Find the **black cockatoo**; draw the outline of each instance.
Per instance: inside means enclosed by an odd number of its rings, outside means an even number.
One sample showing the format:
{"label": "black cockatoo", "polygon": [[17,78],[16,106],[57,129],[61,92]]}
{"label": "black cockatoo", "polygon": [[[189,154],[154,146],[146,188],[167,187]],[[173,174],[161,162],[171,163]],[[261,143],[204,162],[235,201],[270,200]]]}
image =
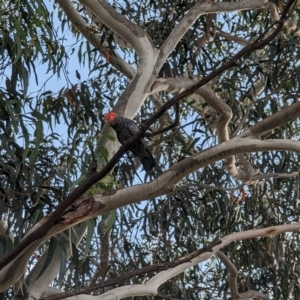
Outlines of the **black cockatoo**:
{"label": "black cockatoo", "polygon": [[[109,112],[104,114],[104,118],[107,123],[114,129],[117,135],[118,141],[122,144],[129,139],[138,132],[139,128],[136,123],[132,120],[120,116],[115,112]],[[156,166],[156,163],[145,141],[142,139],[133,144],[129,149],[135,156],[138,156],[146,172],[150,171],[150,170]]]}

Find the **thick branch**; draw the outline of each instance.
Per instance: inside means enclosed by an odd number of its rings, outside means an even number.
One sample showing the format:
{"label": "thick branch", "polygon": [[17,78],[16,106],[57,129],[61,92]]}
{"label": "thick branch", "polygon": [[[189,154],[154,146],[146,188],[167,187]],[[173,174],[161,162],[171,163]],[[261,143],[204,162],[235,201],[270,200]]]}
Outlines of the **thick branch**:
{"label": "thick branch", "polygon": [[231,296],[232,299],[238,299],[239,295],[237,285],[237,280],[238,272],[234,265],[228,258],[224,253],[219,250],[216,252],[216,256],[222,261],[226,268],[229,274],[229,284]]}
{"label": "thick branch", "polygon": [[263,121],[265,122],[260,122],[256,124],[240,135],[240,137],[247,137],[252,136],[259,137],[284,124],[295,119],[296,118],[300,116],[300,101],[298,101],[291,105],[291,106],[283,108],[282,110],[271,116],[270,116]]}
{"label": "thick branch", "polygon": [[266,295],[257,291],[253,290],[248,290],[248,291],[241,294],[238,293],[237,284],[237,280],[238,272],[234,265],[228,258],[224,253],[219,250],[216,252],[216,256],[218,256],[225,266],[229,274],[229,283],[231,295],[231,299],[233,300],[238,299],[245,299],[254,298],[270,300],[270,298]]}
{"label": "thick branch", "polygon": [[[232,111],[230,107],[217,96],[208,84],[194,91],[194,93],[200,95],[204,100],[207,104],[220,114],[220,118],[219,118],[217,131],[218,135],[219,143],[229,140],[228,125],[232,117]],[[155,91],[159,90],[161,88],[169,92],[176,92],[186,90],[191,87],[195,85],[195,81],[191,79],[183,78],[165,78],[167,79],[160,78],[155,81],[153,87]],[[199,106],[194,108],[199,109]],[[198,105],[199,103],[195,104]]]}
{"label": "thick branch", "polygon": [[113,53],[101,43],[101,37],[98,33],[94,33],[90,28],[87,22],[82,18],[78,12],[74,7],[70,0],[56,0],[60,6],[64,11],[66,15],[70,20],[73,25],[94,47],[100,50],[103,55],[105,51],[109,51],[111,55],[109,62],[118,70],[130,79],[134,77],[136,70],[131,66],[117,56]]}
{"label": "thick branch", "polygon": [[202,1],[196,4],[182,19],[178,25],[174,29],[168,37],[161,47],[161,51],[164,55],[168,56],[176,46],[178,42],[192,25],[201,15],[220,12],[228,12],[262,8],[268,1],[264,0],[253,0],[251,1],[247,0],[243,0],[238,2],[222,2]]}
{"label": "thick branch", "polygon": [[[42,256],[37,262],[34,267],[26,277],[26,281],[20,289],[18,293],[22,294],[22,292],[26,290],[28,294],[35,298],[35,299],[39,299],[44,292],[51,283],[55,278],[59,272],[60,268],[61,250],[57,246],[52,255],[51,262],[48,266],[46,270],[45,269],[42,275],[39,275],[44,266],[47,259],[48,254],[48,250],[45,251]],[[73,241],[74,243],[76,238],[76,244],[77,246],[83,237],[88,224],[82,223],[76,228],[76,234],[74,237]],[[63,244],[68,259],[70,257],[71,253],[69,240],[62,236],[57,236],[56,238],[59,243]],[[14,300],[15,298],[11,299]]]}
{"label": "thick branch", "polygon": [[[274,3],[270,2],[268,2],[266,6],[266,7],[271,15],[271,16],[274,21],[279,20],[280,17],[277,11],[277,7]],[[291,20],[287,20],[284,25],[290,30],[294,32],[294,34],[298,36],[300,35],[300,31],[299,27],[298,27],[296,22],[290,19]]]}
{"label": "thick branch", "polygon": [[146,57],[146,54],[153,52],[154,48],[153,44],[151,40],[147,34],[142,28],[128,20],[127,18],[113,9],[106,1],[102,0],[80,0],[80,2],[91,10],[92,10],[99,20],[123,39],[133,46],[139,57]]}

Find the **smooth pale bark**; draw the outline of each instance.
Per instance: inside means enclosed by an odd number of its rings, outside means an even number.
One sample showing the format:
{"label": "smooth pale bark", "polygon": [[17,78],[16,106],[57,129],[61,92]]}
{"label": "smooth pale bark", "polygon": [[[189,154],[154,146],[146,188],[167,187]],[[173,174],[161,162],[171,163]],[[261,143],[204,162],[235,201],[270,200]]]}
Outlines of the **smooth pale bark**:
{"label": "smooth pale bark", "polygon": [[[98,1],[94,0],[90,1],[84,0],[79,1],[91,10],[92,10],[96,17],[113,31],[130,44],[132,45],[139,58],[139,64],[135,75],[130,83],[120,97],[113,110],[126,117],[132,119],[148,96],[148,92],[154,80],[157,75],[155,70],[158,53],[154,47],[151,40],[144,30],[137,25],[131,22],[122,15],[118,13],[108,4],[104,1]],[[119,147],[119,143],[110,141],[106,137],[107,133],[114,136],[116,134],[106,125],[99,139],[99,143],[109,149],[109,159],[115,154]]]}
{"label": "smooth pale bark", "polygon": [[[218,135],[219,143],[221,143],[230,139],[228,129],[228,124],[232,117],[232,111],[230,107],[223,101],[214,92],[209,84],[207,84],[195,91],[195,93],[201,96],[210,107],[220,114],[217,131]],[[194,84],[195,84],[195,80],[184,78],[169,78],[165,79],[161,78],[156,80],[153,86],[156,91],[161,87],[165,90],[169,92],[179,92],[185,90]],[[191,105],[197,109],[201,109],[200,103],[192,103]]]}
{"label": "smooth pale bark", "polygon": [[138,56],[141,57],[145,56],[149,51],[153,51],[154,48],[151,40],[146,33],[141,27],[130,21],[123,15],[119,13],[110,5],[106,1],[102,0],[79,0],[82,4],[92,10],[94,14],[100,21],[117,34],[124,40],[131,44],[137,53]]}
{"label": "smooth pale bark", "polygon": [[240,294],[238,293],[237,280],[238,272],[236,268],[233,264],[224,253],[219,250],[214,254],[222,261],[222,262],[225,266],[229,274],[229,285],[231,297],[231,299],[243,299],[254,298],[270,300],[270,298],[266,295],[255,290],[248,290],[247,292]]}
{"label": "smooth pale bark", "polygon": [[[64,12],[71,22],[74,27],[85,37],[87,41],[97,49],[98,49],[103,53],[107,49],[108,45],[107,43],[101,43],[101,37],[98,33],[94,33],[88,23],[85,21],[74,7],[73,3],[69,0],[57,0],[57,2],[64,11]],[[134,77],[136,70],[122,59],[120,57],[112,55],[110,58],[110,62],[115,68],[121,72],[130,79]]]}
{"label": "smooth pale bark", "polygon": [[82,4],[91,9],[97,18],[108,27],[123,39],[131,44],[139,58],[139,63],[136,75],[128,85],[115,106],[114,110],[126,117],[132,119],[148,95],[148,92],[157,74],[155,71],[158,54],[151,40],[144,30],[140,27],[127,19],[122,15],[116,12],[109,4],[104,1],[88,0],[79,0]]}
{"label": "smooth pale bark", "polygon": [[[278,15],[277,7],[274,3],[270,2],[269,2],[265,5],[269,12],[271,16],[274,21],[278,21],[280,18],[279,13]],[[296,22],[290,19],[287,19],[284,24],[289,30],[293,31],[295,35],[300,36],[300,31],[299,27],[298,27]]]}
{"label": "smooth pale bark", "polygon": [[[44,293],[44,292],[55,278],[59,272],[60,268],[61,249],[57,246],[54,252],[53,256],[49,265],[42,275],[39,274],[43,268],[48,254],[48,250],[41,256],[34,267],[26,277],[26,283],[19,292],[21,293],[26,290],[29,295],[35,299],[39,299]],[[77,246],[83,237],[87,227],[87,223],[81,223],[76,230],[76,244]],[[66,252],[67,259],[69,259],[71,254],[70,248],[71,244],[70,240],[66,240],[63,236],[58,236],[57,241],[62,244]],[[14,297],[12,300],[16,299]]]}
{"label": "smooth pale bark", "polygon": [[[149,280],[147,283],[143,284],[126,285],[112,290],[99,296],[94,296],[94,298],[88,298],[86,299],[103,300],[116,300],[136,296],[155,296],[158,292],[158,287],[168,280],[183,272],[187,269],[208,259],[224,247],[235,241],[276,235],[288,232],[292,232],[300,230],[300,222],[296,223],[270,227],[263,229],[256,229],[230,234],[220,239],[222,243],[214,247],[212,252],[205,252],[196,257],[189,262],[182,264],[168,270],[160,272]],[[260,297],[265,300],[269,298],[265,295],[256,291],[249,291],[239,295],[242,299],[246,299],[250,297]],[[66,299],[72,300],[79,299],[75,297],[69,297]]]}
{"label": "smooth pale bark", "polygon": [[200,16],[206,14],[222,12],[229,12],[256,9],[262,8],[268,1],[266,0],[242,0],[238,2],[213,2],[209,0],[207,1],[202,1],[198,3],[193,7],[190,10],[182,19],[179,23],[170,34],[166,40],[161,47],[161,51],[168,54],[171,53],[179,41],[187,31]]}
{"label": "smooth pale bark", "polygon": [[[0,220],[0,235],[5,236],[7,235],[7,224],[4,220]],[[14,237],[12,233],[10,232],[8,232],[8,236],[10,239],[13,244],[15,238]]]}
{"label": "smooth pale bark", "polygon": [[[232,116],[232,109],[223,101],[218,96],[212,89],[210,85],[207,84],[195,91],[195,94],[200,96],[209,106],[219,113],[217,128],[217,132],[219,143],[220,143],[230,140],[228,126]],[[289,107],[285,107],[279,112],[269,117],[262,122],[260,122],[244,132],[240,137],[252,137],[257,138],[277,127],[278,127],[300,116],[300,102],[296,102]],[[258,180],[264,178],[269,178],[268,174],[261,174],[250,165],[246,161],[244,157],[240,154],[240,160],[243,166],[243,169],[237,169],[235,156],[230,156],[225,159],[226,168],[229,174],[237,179],[241,180],[248,184],[253,184]],[[184,78],[171,78],[163,79],[161,78],[156,80],[153,86],[153,91],[157,92],[162,90],[174,93],[182,91],[187,89],[195,83],[195,80]],[[258,93],[262,92],[261,86],[264,85],[263,80],[258,80],[250,92],[256,97]],[[197,109],[201,109],[197,106],[201,103],[196,102],[192,104]]]}

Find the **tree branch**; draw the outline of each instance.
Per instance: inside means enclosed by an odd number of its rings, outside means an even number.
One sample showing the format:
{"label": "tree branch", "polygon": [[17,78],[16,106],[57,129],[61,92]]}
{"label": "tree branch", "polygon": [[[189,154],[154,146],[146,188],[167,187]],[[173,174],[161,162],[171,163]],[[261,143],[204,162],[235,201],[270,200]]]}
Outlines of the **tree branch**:
{"label": "tree branch", "polygon": [[63,299],[70,296],[89,293],[96,290],[111,286],[118,285],[128,279],[150,273],[157,272],[170,269],[190,261],[194,258],[206,252],[212,252],[214,246],[221,244],[221,241],[218,239],[216,239],[209,244],[210,245],[205,246],[201,249],[195,251],[172,262],[158,263],[144,267],[143,268],[130,271],[123,275],[118,276],[114,278],[98,284],[91,285],[88,287],[81,288],[74,291],[74,290],[67,292],[61,293],[57,295],[44,298],[42,299],[47,300],[56,300]]}
{"label": "tree branch", "polygon": [[273,115],[266,118],[264,122],[260,122],[256,124],[250,128],[240,135],[240,137],[248,137],[252,136],[259,137],[280,126],[300,116],[300,101],[298,101],[288,107],[286,107],[280,111]]}
{"label": "tree branch", "polygon": [[228,258],[224,253],[219,250],[216,252],[216,256],[222,261],[226,268],[229,274],[229,284],[231,296],[232,299],[238,299],[239,297],[239,295],[237,285],[237,280],[238,272],[234,265]]}
{"label": "tree branch", "polygon": [[151,39],[143,29],[139,26],[130,21],[124,16],[113,9],[106,1],[102,0],[79,0],[82,4],[89,8],[96,15],[98,19],[123,39],[133,46],[139,57],[145,57],[154,51],[154,46]]}
{"label": "tree branch", "polygon": [[78,12],[74,7],[70,0],[56,0],[65,13],[73,25],[95,48],[99,49],[103,56],[105,51],[109,51],[111,55],[109,62],[118,70],[126,76],[131,79],[135,76],[136,70],[119,57],[112,53],[106,45],[101,43],[101,36],[97,33],[93,32],[90,28],[89,24],[82,18]]}
{"label": "tree branch", "polygon": [[270,300],[270,298],[266,295],[257,291],[252,290],[248,290],[247,292],[240,294],[238,292],[237,284],[237,280],[238,272],[234,265],[228,258],[224,253],[219,250],[216,252],[216,256],[222,261],[226,268],[229,274],[229,285],[231,294],[231,298],[232,300],[237,299],[243,299],[256,298]]}
{"label": "tree branch", "polygon": [[176,46],[178,42],[197,19],[202,15],[211,13],[239,11],[251,9],[258,9],[263,7],[267,1],[265,0],[254,0],[250,1],[246,0],[243,0],[238,2],[222,2],[202,1],[198,3],[193,7],[190,10],[182,19],[179,23],[174,29],[163,44],[160,50],[164,55],[168,56]]}
{"label": "tree branch", "polygon": [[[265,228],[266,229],[256,229],[235,233],[230,234],[220,239],[223,242],[213,247],[213,252],[205,252],[194,258],[189,262],[184,263],[177,266],[171,269],[166,270],[159,273],[150,279],[147,283],[143,284],[138,284],[127,286],[120,287],[101,295],[101,300],[116,299],[133,296],[132,292],[134,289],[134,295],[138,296],[141,295],[150,295],[154,296],[157,294],[157,290],[160,285],[168,280],[181,273],[187,269],[199,263],[208,259],[218,251],[222,248],[235,241],[268,236],[276,235],[287,232],[296,231],[300,229],[300,222],[297,223],[289,224]],[[251,291],[252,295],[264,295],[260,293],[255,291]],[[248,292],[241,294],[245,299],[244,295]],[[76,299],[71,297],[70,300]],[[115,298],[111,298],[112,295]]]}
{"label": "tree branch", "polygon": [[[49,254],[49,247],[38,260],[34,267],[30,271],[26,276],[26,280],[20,288],[16,293],[22,294],[25,290],[29,295],[34,295],[35,298],[39,299],[47,288],[55,278],[59,272],[60,268],[61,250],[57,246],[52,254],[51,261],[46,270],[41,274],[40,273],[44,267]],[[76,227],[76,234],[72,241],[78,245],[83,237],[87,227],[87,224],[83,222]],[[58,242],[62,244],[66,252],[67,258],[71,256],[70,244],[69,240],[62,235],[58,235],[56,238]],[[18,268],[23,269],[21,264],[14,268],[14,272],[18,272]],[[68,239],[71,239],[70,235]]]}
{"label": "tree branch", "polygon": [[175,104],[175,119],[174,123],[160,130],[158,130],[154,132],[149,133],[145,133],[145,135],[144,136],[149,138],[150,137],[157,135],[158,135],[165,132],[170,130],[178,126],[179,125],[180,109],[179,102]]}

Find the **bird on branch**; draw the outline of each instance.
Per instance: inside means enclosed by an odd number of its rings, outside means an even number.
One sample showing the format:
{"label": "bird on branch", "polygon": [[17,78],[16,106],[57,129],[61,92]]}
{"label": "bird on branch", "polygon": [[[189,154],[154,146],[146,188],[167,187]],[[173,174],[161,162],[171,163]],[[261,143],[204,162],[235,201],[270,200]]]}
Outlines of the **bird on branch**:
{"label": "bird on branch", "polygon": [[[112,111],[104,114],[104,119],[106,123],[112,127],[115,131],[117,135],[118,140],[122,145],[139,131],[139,127],[137,125],[133,120],[125,118],[120,116],[115,112]],[[136,156],[138,156],[146,172],[150,171],[150,170],[156,166],[156,163],[146,143],[142,138],[128,148]]]}

